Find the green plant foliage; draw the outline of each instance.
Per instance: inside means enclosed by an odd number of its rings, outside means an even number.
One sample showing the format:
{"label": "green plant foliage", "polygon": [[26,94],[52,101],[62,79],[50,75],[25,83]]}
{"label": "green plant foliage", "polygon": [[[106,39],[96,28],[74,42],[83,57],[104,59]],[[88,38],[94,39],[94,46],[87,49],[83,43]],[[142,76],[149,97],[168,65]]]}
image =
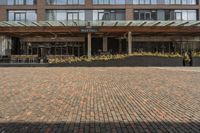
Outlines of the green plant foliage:
{"label": "green plant foliage", "polygon": [[107,55],[102,55],[89,57],[85,56],[79,57],[65,56],[67,57],[61,56],[52,56],[48,57],[48,61],[50,64],[67,63],[74,63],[83,61],[84,62],[100,61],[104,61],[115,60],[123,59],[133,56],[153,56],[160,57],[171,58],[182,57],[181,55],[177,53],[173,54],[169,54],[155,53],[146,52],[136,53],[136,52],[129,55],[127,54],[119,54],[111,55],[113,54]]}
{"label": "green plant foliage", "polygon": [[193,56],[196,57],[200,57],[200,52],[193,52]]}

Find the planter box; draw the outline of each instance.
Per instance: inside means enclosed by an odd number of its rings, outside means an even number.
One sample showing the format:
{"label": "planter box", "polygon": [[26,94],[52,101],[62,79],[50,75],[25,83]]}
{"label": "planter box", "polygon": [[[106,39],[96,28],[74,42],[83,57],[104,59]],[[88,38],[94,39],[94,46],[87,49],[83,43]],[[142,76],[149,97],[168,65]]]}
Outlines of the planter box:
{"label": "planter box", "polygon": [[141,66],[183,66],[182,61],[184,60],[180,57],[172,58],[161,57],[151,56],[133,56],[123,59],[121,59],[105,61],[98,61],[84,62],[86,61],[72,63],[54,64],[49,64],[49,66],[63,66],[80,67],[78,66],[87,67],[124,67]]}

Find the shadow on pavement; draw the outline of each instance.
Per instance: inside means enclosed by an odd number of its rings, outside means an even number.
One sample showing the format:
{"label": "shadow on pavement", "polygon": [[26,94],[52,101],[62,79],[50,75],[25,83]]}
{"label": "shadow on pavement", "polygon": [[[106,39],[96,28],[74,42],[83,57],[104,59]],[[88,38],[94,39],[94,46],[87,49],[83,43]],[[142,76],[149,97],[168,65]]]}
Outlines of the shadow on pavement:
{"label": "shadow on pavement", "polygon": [[183,133],[199,133],[200,131],[200,122],[181,123],[169,122],[132,122],[128,123],[122,122],[112,122],[102,123],[98,122],[80,123],[67,123],[63,122],[53,123],[33,123],[15,122],[13,123],[1,123],[0,126],[0,133],[66,133],[70,132],[77,133],[91,133],[100,132],[104,133],[107,132],[107,133],[114,132],[124,133],[131,132],[129,133],[137,132],[141,133],[139,132],[145,133],[143,132],[158,133],[156,132],[163,133],[168,133],[168,132],[172,133],[176,132]]}

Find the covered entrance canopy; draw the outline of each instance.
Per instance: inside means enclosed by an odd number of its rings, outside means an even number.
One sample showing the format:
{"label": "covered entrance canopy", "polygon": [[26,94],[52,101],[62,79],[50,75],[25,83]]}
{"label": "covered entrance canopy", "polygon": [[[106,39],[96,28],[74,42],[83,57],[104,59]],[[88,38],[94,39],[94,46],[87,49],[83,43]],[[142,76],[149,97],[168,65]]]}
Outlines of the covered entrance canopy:
{"label": "covered entrance canopy", "polygon": [[89,33],[90,32],[100,32],[104,33],[111,32],[119,33],[126,32],[131,32],[136,34],[139,33],[145,34],[146,33],[185,33],[183,34],[192,33],[200,33],[200,21],[43,21],[35,22],[9,21],[1,21],[0,24],[0,33],[30,33],[43,33],[48,32],[59,33],[63,32],[74,33],[80,33],[88,32],[86,31],[80,29],[84,27],[94,29],[96,30],[88,30]]}
{"label": "covered entrance canopy", "polygon": [[[32,21],[28,21],[24,22],[20,21],[0,21],[0,35],[1,35],[19,38],[20,41],[15,43],[21,43],[21,48],[17,47],[15,49],[24,49],[25,53],[31,53],[32,50],[34,54],[34,48],[37,46],[42,46],[39,44],[47,44],[48,48],[45,52],[44,47],[39,49],[39,53],[54,53],[52,54],[63,53],[69,53],[71,52],[73,56],[74,51],[78,51],[79,55],[86,55],[91,56],[92,53],[97,53],[100,48],[104,52],[109,51],[109,49],[116,51],[120,53],[124,51],[130,53],[135,49],[132,46],[136,41],[143,46],[143,42],[139,40],[148,40],[147,43],[152,41],[161,44],[158,40],[162,41],[162,38],[166,38],[165,40],[174,47],[175,43],[170,43],[177,39],[182,43],[183,39],[187,45],[187,40],[194,40],[191,37],[195,36],[197,41],[200,42],[200,21],[130,21],[128,20],[124,21],[37,21],[39,22]],[[186,36],[190,38],[185,41]],[[156,46],[159,51],[159,46],[156,45]],[[156,39],[154,39],[158,36],[161,36]],[[97,38],[95,41],[92,39]],[[112,39],[108,38],[112,36]],[[99,37],[102,40],[98,40]],[[94,46],[98,46],[95,49]],[[154,37],[150,38],[149,36]],[[182,46],[179,48],[182,49]],[[163,46],[165,45],[163,42]]]}

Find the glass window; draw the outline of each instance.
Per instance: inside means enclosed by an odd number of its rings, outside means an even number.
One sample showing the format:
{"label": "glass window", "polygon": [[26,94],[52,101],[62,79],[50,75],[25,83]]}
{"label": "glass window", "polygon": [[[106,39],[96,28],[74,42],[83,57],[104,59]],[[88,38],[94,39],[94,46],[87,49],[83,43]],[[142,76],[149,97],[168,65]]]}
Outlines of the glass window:
{"label": "glass window", "polygon": [[125,10],[93,10],[93,20],[125,20]]}
{"label": "glass window", "polygon": [[15,4],[20,5],[26,4],[24,2],[24,1],[25,0],[15,0]]}
{"label": "glass window", "polygon": [[133,4],[139,4],[139,0],[133,0]]}
{"label": "glass window", "polygon": [[36,4],[36,0],[26,0],[26,4],[28,5],[32,5]]}
{"label": "glass window", "polygon": [[74,4],[76,4],[74,5],[79,4],[84,4],[85,0],[46,0],[47,5],[48,4],[58,5],[62,5],[71,4],[69,5]]}
{"label": "glass window", "polygon": [[116,19],[114,20],[125,20],[125,15],[122,13],[116,13]]}
{"label": "glass window", "polygon": [[156,10],[152,10],[151,13],[151,20],[157,20],[157,11]]}
{"label": "glass window", "polygon": [[85,20],[85,12],[86,11],[83,10],[79,11],[79,20]]}
{"label": "glass window", "polygon": [[104,4],[109,4],[109,0],[104,0]]}
{"label": "glass window", "polygon": [[97,4],[104,4],[104,0],[99,0],[99,3]]}
{"label": "glass window", "polygon": [[35,9],[34,11],[32,10],[11,10],[9,11],[8,12],[8,21],[36,21],[37,19],[37,15]]}
{"label": "glass window", "polygon": [[79,0],[75,0],[73,1],[74,3],[72,4],[79,4]]}
{"label": "glass window", "polygon": [[182,20],[188,20],[188,15],[187,10],[183,10],[182,13]]}
{"label": "glass window", "polygon": [[151,0],[151,4],[157,4],[157,0]]}
{"label": "glass window", "polygon": [[93,0],[93,4],[114,4],[112,5],[117,4],[125,4],[125,0]]}
{"label": "glass window", "polygon": [[132,0],[133,4],[184,4],[193,5],[197,4],[197,0]]}
{"label": "glass window", "polygon": [[165,0],[165,4],[170,4],[170,0]]}
{"label": "glass window", "polygon": [[170,10],[165,10],[165,20],[171,20],[171,14]]}
{"label": "glass window", "polygon": [[170,0],[170,4],[175,4],[175,0]]}
{"label": "glass window", "polygon": [[7,3],[8,1],[8,5],[14,5],[14,0],[8,0]]}
{"label": "glass window", "polygon": [[135,10],[134,13],[134,19],[137,20],[157,20],[157,11],[155,10]]}
{"label": "glass window", "polygon": [[110,0],[110,4],[115,4],[115,0]]}
{"label": "glass window", "polygon": [[35,11],[27,11],[26,14],[26,20],[31,21],[36,21],[37,20],[37,16]]}
{"label": "glass window", "polygon": [[85,1],[83,0],[79,0],[79,4],[82,4],[80,5],[84,4]]}
{"label": "glass window", "polygon": [[188,10],[188,20],[197,20],[197,14],[196,10]]}
{"label": "glass window", "polygon": [[134,12],[134,20],[139,20],[139,12],[140,11],[136,10]]}
{"label": "glass window", "polygon": [[73,4],[73,0],[68,0],[68,3],[66,4]]}
{"label": "glass window", "polygon": [[66,12],[62,10],[60,12],[59,10],[56,14],[56,20],[58,20],[62,21],[66,20]]}
{"label": "glass window", "polygon": [[195,10],[173,10],[175,11],[172,10],[170,14],[170,19],[173,20],[197,20],[197,11]]}
{"label": "glass window", "polygon": [[116,0],[116,4],[125,4],[125,0]]}
{"label": "glass window", "polygon": [[182,4],[187,4],[187,0],[182,0]]}
{"label": "glass window", "polygon": [[93,0],[93,4],[98,4],[98,0]]}
{"label": "glass window", "polygon": [[181,4],[181,0],[176,0],[176,4]]}
{"label": "glass window", "polygon": [[[36,0],[7,0],[7,1],[7,2],[8,3],[4,2],[5,3],[8,5],[32,5],[36,4]],[[5,2],[6,0],[4,0]]]}
{"label": "glass window", "polygon": [[139,0],[140,4],[145,4],[145,0]]}
{"label": "glass window", "polygon": [[174,12],[174,20],[183,20],[182,16],[182,12],[178,10]]}
{"label": "glass window", "polygon": [[145,4],[151,4],[150,1],[151,0],[145,0]]}
{"label": "glass window", "polygon": [[85,10],[47,10],[46,13],[46,20],[54,21],[58,20],[58,21],[73,20],[85,20]]}
{"label": "glass window", "polygon": [[63,5],[67,3],[67,0],[57,0],[57,3],[55,4],[62,5]]}

